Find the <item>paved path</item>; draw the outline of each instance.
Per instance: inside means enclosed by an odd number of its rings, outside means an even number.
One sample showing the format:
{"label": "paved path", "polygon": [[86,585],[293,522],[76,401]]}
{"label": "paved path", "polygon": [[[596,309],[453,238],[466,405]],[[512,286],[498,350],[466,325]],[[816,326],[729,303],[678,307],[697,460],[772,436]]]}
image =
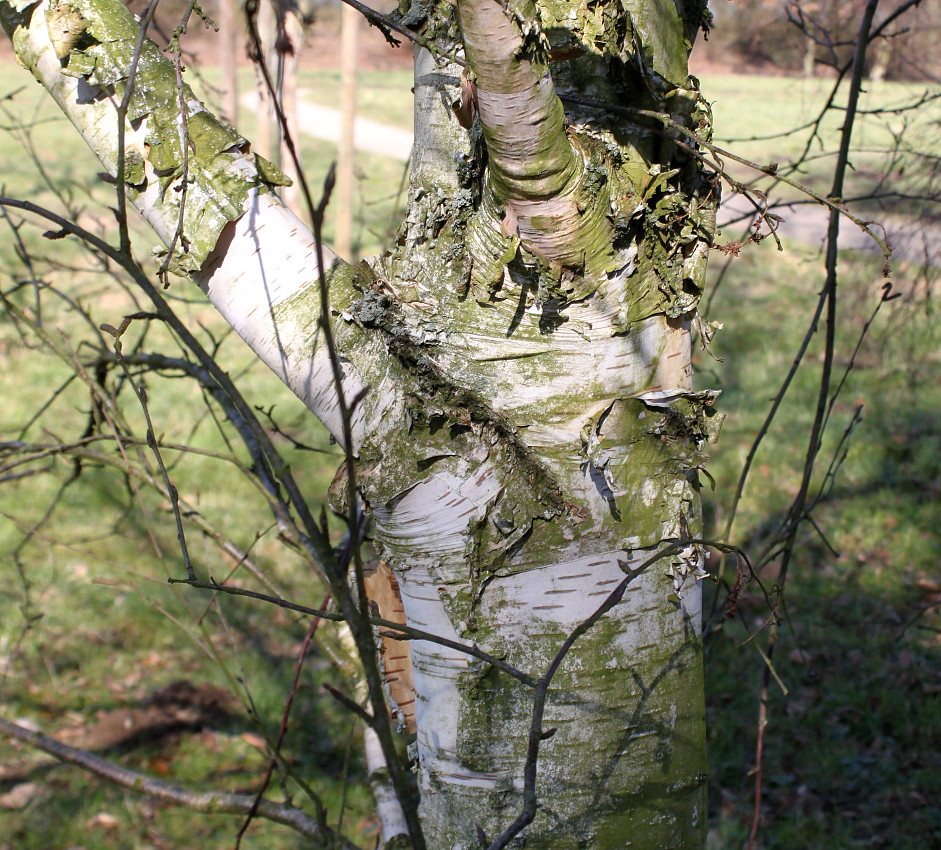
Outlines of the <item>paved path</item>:
{"label": "paved path", "polygon": [[[885,229],[893,249],[893,262],[906,261],[941,267],[941,227],[908,217],[895,217],[883,214],[874,217]],[[773,211],[784,219],[779,225],[778,232],[783,237],[822,247],[825,239],[829,217],[829,209],[816,204],[797,204],[777,207]],[[719,226],[724,227],[723,240],[738,238],[747,225],[753,207],[742,195],[732,195],[723,200],[719,217]],[[842,218],[838,246],[845,250],[854,250],[881,255],[881,250],[873,239],[847,218]],[[880,227],[872,226],[873,232],[881,236]]]}
{"label": "paved path", "polygon": [[[403,162],[410,158],[413,142],[413,133],[357,116],[354,125],[354,142],[356,149],[390,157]],[[298,115],[301,126],[304,131],[320,139],[339,143],[340,138],[341,124],[341,113],[337,110],[304,102],[298,102]]]}
{"label": "paved path", "polygon": [[[410,158],[413,142],[413,133],[357,116],[354,125],[354,142],[356,149],[385,156],[404,162]],[[310,103],[304,100],[304,91],[299,91],[297,110],[301,131],[318,139],[339,143],[341,131],[341,114],[339,110]],[[258,100],[258,94],[255,90],[245,93],[240,102],[248,109],[255,111]]]}
{"label": "paved path", "polygon": [[[916,219],[884,216],[880,220],[885,227],[894,250],[894,261],[907,261],[941,267],[941,227],[923,223]],[[413,142],[413,133],[357,116],[354,128],[356,149],[390,157],[403,162],[409,160]],[[780,225],[779,232],[782,237],[822,246],[827,229],[828,209],[812,204],[777,207],[774,211],[785,219]],[[340,136],[340,111],[299,100],[298,111],[302,131],[317,138],[338,143]],[[743,196],[730,195],[724,199],[719,217],[720,226],[725,226],[724,239],[737,238],[737,234],[743,232],[746,222],[731,224],[754,209]],[[839,248],[880,254],[880,249],[871,238],[845,218],[841,224]],[[242,99],[246,106],[253,109],[257,98],[256,92],[249,92]]]}

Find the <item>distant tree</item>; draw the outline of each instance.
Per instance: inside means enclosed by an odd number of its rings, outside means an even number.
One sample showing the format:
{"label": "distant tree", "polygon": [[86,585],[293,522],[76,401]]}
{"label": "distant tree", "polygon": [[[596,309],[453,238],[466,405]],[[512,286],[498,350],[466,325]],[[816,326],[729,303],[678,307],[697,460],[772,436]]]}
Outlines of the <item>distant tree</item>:
{"label": "distant tree", "polygon": [[[715,6],[716,25],[710,37],[709,54],[725,63],[766,67],[779,72],[802,73],[806,76],[823,74],[831,75],[840,68],[846,68],[852,59],[858,22],[866,4],[865,0],[738,0]],[[933,45],[941,29],[941,13],[936,4],[898,0],[879,3],[876,24],[904,10],[904,21],[887,29],[869,51],[868,70],[870,76],[902,80],[929,80],[938,78],[941,68]]]}

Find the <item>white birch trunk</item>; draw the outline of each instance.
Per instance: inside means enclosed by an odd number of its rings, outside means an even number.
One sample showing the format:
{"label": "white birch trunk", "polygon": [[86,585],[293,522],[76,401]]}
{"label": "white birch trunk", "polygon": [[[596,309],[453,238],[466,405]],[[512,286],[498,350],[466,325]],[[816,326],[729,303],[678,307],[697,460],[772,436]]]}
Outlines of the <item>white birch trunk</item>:
{"label": "white birch trunk", "polygon": [[[353,435],[363,499],[373,513],[376,544],[396,572],[410,625],[475,645],[539,677],[573,628],[592,613],[630,570],[667,542],[700,533],[697,471],[716,426],[711,394],[692,391],[689,341],[717,199],[711,185],[670,141],[581,105],[564,112],[552,89],[663,111],[707,131],[705,112],[685,71],[686,47],[697,26],[694,4],[628,2],[597,18],[587,7],[543,6],[520,5],[507,36],[489,31],[494,8],[461,2],[464,38],[478,77],[482,128],[461,129],[448,105],[461,97],[460,69],[419,54],[415,73],[416,129],[409,207],[395,252],[356,272],[329,254],[333,316],[348,397],[371,388],[356,412]],[[698,848],[705,838],[705,745],[697,547],[690,544],[681,555],[658,562],[636,579],[622,601],[574,646],[552,683],[543,727],[557,730],[542,744],[538,772],[539,813],[525,834],[527,847]],[[312,236],[270,191],[270,172],[194,103],[189,119],[194,181],[183,214],[188,247],[175,257],[248,344],[339,438],[341,432],[329,365],[318,339],[318,275]],[[533,691],[459,652],[421,641],[411,643],[416,692],[418,772],[427,845],[445,850],[479,847],[478,826],[492,839],[518,815]],[[111,172],[117,165],[116,106],[135,32],[116,0],[67,0],[82,22],[64,70],[49,41],[46,6],[0,0],[0,13],[18,54],[54,97]],[[176,104],[159,57],[145,49],[128,138],[128,194],[166,243],[173,237],[181,211],[163,176],[180,147]],[[454,32],[453,19],[413,20],[431,37]],[[158,174],[153,159],[157,137],[166,143]],[[545,66],[549,49],[567,58]],[[510,20],[498,6],[496,30]]]}

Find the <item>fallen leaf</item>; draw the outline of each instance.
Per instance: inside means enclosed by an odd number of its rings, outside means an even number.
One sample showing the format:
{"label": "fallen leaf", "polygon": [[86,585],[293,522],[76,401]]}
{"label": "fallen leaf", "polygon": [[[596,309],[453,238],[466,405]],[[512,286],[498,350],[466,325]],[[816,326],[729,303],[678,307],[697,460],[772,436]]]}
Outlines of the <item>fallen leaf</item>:
{"label": "fallen leaf", "polygon": [[8,792],[0,796],[0,808],[11,809],[22,809],[37,796],[41,789],[40,783],[27,782],[19,784],[15,786]]}
{"label": "fallen leaf", "polygon": [[115,829],[119,824],[119,820],[111,814],[105,812],[101,812],[90,818],[86,823],[86,828],[100,827],[109,830]]}
{"label": "fallen leaf", "polygon": [[164,755],[159,755],[150,761],[149,766],[150,771],[160,776],[164,776],[170,773],[171,767],[170,760]]}
{"label": "fallen leaf", "polygon": [[266,749],[266,743],[264,738],[257,734],[250,732],[245,732],[239,736],[241,740],[250,745],[259,749],[264,750]]}

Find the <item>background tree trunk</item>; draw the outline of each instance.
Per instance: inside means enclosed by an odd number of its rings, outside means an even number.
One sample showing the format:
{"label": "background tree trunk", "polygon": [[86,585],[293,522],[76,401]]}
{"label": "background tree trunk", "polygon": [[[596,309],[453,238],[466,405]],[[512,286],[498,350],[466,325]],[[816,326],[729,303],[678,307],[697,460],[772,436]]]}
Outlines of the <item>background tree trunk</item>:
{"label": "background tree trunk", "polygon": [[219,48],[218,55],[222,73],[223,103],[223,118],[233,125],[238,125],[239,115],[239,96],[238,73],[239,56],[244,53],[244,37],[239,4],[234,0],[219,0]]}

